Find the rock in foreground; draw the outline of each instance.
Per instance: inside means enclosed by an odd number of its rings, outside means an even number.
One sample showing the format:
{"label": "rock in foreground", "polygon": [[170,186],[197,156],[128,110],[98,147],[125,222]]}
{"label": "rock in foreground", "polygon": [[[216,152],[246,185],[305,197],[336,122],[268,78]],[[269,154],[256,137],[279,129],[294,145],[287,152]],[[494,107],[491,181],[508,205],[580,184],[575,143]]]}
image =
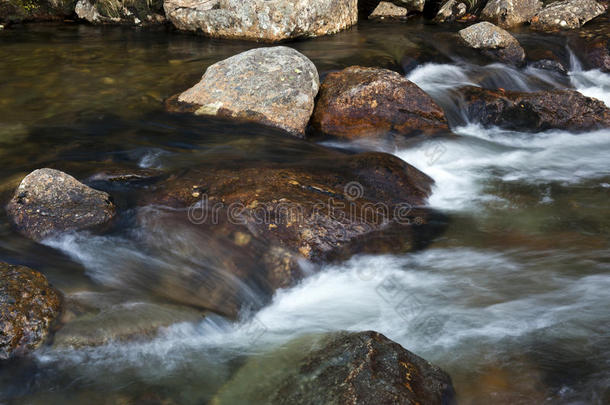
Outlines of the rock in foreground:
{"label": "rock in foreground", "polygon": [[484,55],[512,65],[522,65],[525,58],[525,52],[517,40],[508,32],[488,22],[481,22],[468,27],[459,31],[459,35],[464,42],[469,46],[475,49],[481,50]]}
{"label": "rock in foreground", "polygon": [[326,134],[349,139],[370,138],[382,138],[390,136],[410,136],[448,132],[449,128],[443,110],[422,90],[416,85],[397,73],[386,69],[353,66],[327,76],[320,89],[320,93],[312,119],[312,124],[317,130]]}
{"label": "rock in foreground", "polygon": [[61,294],[51,286],[43,275],[33,270],[23,266],[15,266],[0,262],[0,360],[4,360],[14,356],[22,355],[42,344],[46,337],[52,324],[61,312]]}
{"label": "rock in foreground", "polygon": [[481,13],[481,18],[491,22],[503,28],[507,28],[523,24],[530,21],[538,11],[542,9],[543,3],[538,0],[490,0]]}
{"label": "rock in foreground", "polygon": [[514,92],[489,90],[477,87],[466,87],[461,89],[465,104],[464,108],[470,120],[481,123],[486,126],[497,126],[505,129],[532,132],[556,129],[580,132],[606,127],[610,127],[610,109],[601,101],[587,97],[574,90],[564,90],[529,92]]}
{"label": "rock in foreground", "polygon": [[213,405],[221,405],[249,403],[281,404],[325,404],[336,405],[349,404],[408,405],[422,404],[429,405],[450,405],[455,403],[455,396],[450,377],[442,370],[378,333],[369,331],[357,333],[342,332],[302,337],[266,355],[253,358],[244,365],[222,389],[212,401]]}
{"label": "rock in foreground", "polygon": [[531,21],[531,27],[536,30],[549,31],[553,31],[565,29],[574,29],[579,28],[586,23],[596,17],[602,14],[606,11],[605,7],[594,0],[569,0],[551,3],[534,16]]}
{"label": "rock in foreground", "polygon": [[165,0],[164,7],[167,17],[179,30],[200,31],[211,37],[253,40],[272,42],[295,38],[320,36],[335,33],[353,25],[357,22],[358,15],[357,0],[203,0],[198,1],[188,0]]}
{"label": "rock in foreground", "polygon": [[7,211],[11,220],[22,234],[35,240],[39,240],[56,233],[81,229],[103,224],[110,220],[115,215],[115,207],[108,194],[91,188],[81,183],[71,176],[58,170],[45,168],[36,170],[23,179],[7,207]]}
{"label": "rock in foreground", "polygon": [[314,100],[319,88],[319,77],[315,65],[306,57],[294,49],[282,46],[278,47],[253,49],[234,56],[210,66],[199,83],[168,102],[168,109],[176,111],[191,111],[198,115],[215,115],[256,122],[280,128],[296,136],[303,136],[314,107]]}

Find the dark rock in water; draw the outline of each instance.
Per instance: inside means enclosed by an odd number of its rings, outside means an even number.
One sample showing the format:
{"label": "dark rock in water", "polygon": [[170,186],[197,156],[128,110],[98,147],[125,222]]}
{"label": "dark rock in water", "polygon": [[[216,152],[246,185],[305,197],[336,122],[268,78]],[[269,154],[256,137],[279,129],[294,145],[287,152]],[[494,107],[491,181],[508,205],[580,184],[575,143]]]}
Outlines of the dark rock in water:
{"label": "dark rock in water", "polygon": [[525,57],[525,52],[517,40],[507,31],[488,22],[480,22],[459,31],[459,35],[466,45],[479,50],[488,57],[499,60],[508,64],[519,66],[523,64]]}
{"label": "dark rock in water", "polygon": [[530,21],[538,11],[542,9],[543,3],[538,0],[490,0],[485,6],[481,13],[481,19],[489,21],[503,28],[507,28],[523,24]]}
{"label": "dark rock in water", "polygon": [[40,240],[52,234],[73,230],[81,229],[103,224],[110,220],[115,215],[115,207],[108,194],[91,188],[81,183],[71,176],[58,170],[45,168],[36,170],[23,179],[7,207],[7,211],[12,221],[21,233],[35,240]]}
{"label": "dark rock in water", "polygon": [[166,214],[144,214],[140,220],[147,246],[158,252],[167,251],[168,236],[187,243],[172,242],[172,252],[179,251],[181,257],[189,257],[188,262],[173,271],[155,271],[153,262],[149,274],[159,274],[159,279],[152,283],[154,292],[181,303],[208,309],[232,317],[246,304],[257,307],[265,302],[253,302],[253,297],[270,297],[275,289],[292,285],[304,276],[297,259],[307,258],[315,262],[345,259],[356,253],[383,253],[411,251],[424,247],[444,229],[446,222],[436,212],[422,207],[431,191],[432,179],[393,155],[378,153],[350,155],[329,151],[328,157],[299,161],[288,164],[266,163],[261,166],[232,167],[204,166],[183,171],[159,184],[155,190],[151,189],[143,204],[168,207]]}
{"label": "dark rock in water", "polygon": [[386,69],[352,66],[341,71],[329,74],[322,84],[312,119],[312,124],[315,129],[326,134],[349,139],[370,138],[382,138],[395,135],[407,137],[422,134],[449,133],[449,129],[443,110],[419,87],[399,74]]}
{"label": "dark rock in water", "polygon": [[345,404],[408,405],[422,404],[431,405],[455,405],[455,394],[449,374],[376,332],[369,331],[356,333],[340,332],[299,338],[268,354],[250,359],[217,394],[211,403],[218,405],[261,403],[270,404],[318,404],[341,405]]}
{"label": "dark rock in water", "polygon": [[464,98],[466,113],[471,120],[487,126],[497,126],[506,129],[533,132],[555,129],[559,129],[571,131],[586,131],[601,128],[610,127],[610,109],[602,102],[596,99],[587,97],[574,90],[562,90],[531,92],[515,92],[492,90],[469,86],[459,89]]}
{"label": "dark rock in water", "polygon": [[202,0],[198,1],[188,0],[165,0],[164,5],[166,16],[179,30],[198,31],[212,37],[276,42],[288,39],[319,36],[336,33],[355,24],[358,17],[357,0],[276,0],[272,1],[262,0]]}
{"label": "dark rock in water", "polygon": [[27,21],[38,21],[61,20],[74,14],[74,8],[77,0],[0,0],[0,23],[17,23]]}
{"label": "dark rock in water", "polygon": [[531,28],[536,30],[547,31],[551,31],[580,28],[583,25],[594,18],[604,13],[606,10],[605,6],[593,0],[568,0],[553,2],[549,4],[534,16],[531,20]]}
{"label": "dark rock in water", "polygon": [[79,18],[94,24],[111,24],[142,25],[161,24],[165,22],[162,0],[78,0],[75,7],[75,12]]}
{"label": "dark rock in water", "polygon": [[315,65],[306,57],[294,49],[282,46],[253,49],[219,62],[209,67],[200,82],[177,97],[169,100],[166,104],[169,110],[179,112],[193,112],[197,115],[214,115],[249,121],[253,121],[280,128],[296,136],[303,136],[314,107],[314,100],[319,88],[319,77]]}
{"label": "dark rock in water", "polygon": [[532,63],[531,66],[537,69],[553,71],[564,75],[568,75],[568,70],[560,62],[553,60],[547,59],[543,59]]}
{"label": "dark rock in water", "polygon": [[33,270],[23,266],[16,266],[0,262],[0,361],[15,356],[22,355],[36,348],[44,342],[54,321],[60,315],[62,299],[60,293],[51,286],[43,275]]}
{"label": "dark rock in water", "polygon": [[610,39],[601,39],[594,41],[587,41],[585,55],[585,63],[589,68],[597,69],[610,74]]}

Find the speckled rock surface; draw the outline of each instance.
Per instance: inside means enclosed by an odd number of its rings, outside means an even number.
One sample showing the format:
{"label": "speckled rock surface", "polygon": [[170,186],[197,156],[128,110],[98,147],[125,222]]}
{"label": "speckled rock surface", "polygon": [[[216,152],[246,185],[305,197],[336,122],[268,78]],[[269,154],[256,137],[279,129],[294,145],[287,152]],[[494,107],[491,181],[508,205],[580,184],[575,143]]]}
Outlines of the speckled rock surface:
{"label": "speckled rock surface", "polygon": [[93,24],[112,24],[135,25],[145,25],[160,24],[165,22],[165,18],[163,14],[163,0],[79,0],[76,4],[75,11],[78,18],[85,20]]}
{"label": "speckled rock surface", "polygon": [[368,19],[399,18],[403,18],[407,16],[408,11],[406,8],[398,6],[392,3],[388,2],[380,2],[379,4],[370,15]]}
{"label": "speckled rock surface", "polygon": [[481,13],[481,19],[489,21],[501,27],[507,28],[523,24],[531,20],[537,12],[542,9],[543,3],[538,0],[490,0]]}
{"label": "speckled rock surface", "polygon": [[108,194],[91,188],[81,183],[72,176],[57,170],[45,168],[36,170],[24,178],[7,206],[7,213],[19,232],[35,240],[39,240],[56,233],[80,229],[102,224],[110,220],[115,215],[115,208]]}
{"label": "speckled rock surface", "polygon": [[467,11],[467,7],[464,3],[453,0],[448,0],[442,5],[433,21],[441,23],[444,22],[451,22],[456,20],[460,18],[465,15]]}
{"label": "speckled rock surface", "polygon": [[296,136],[303,136],[314,107],[314,100],[319,88],[319,77],[315,65],[305,56],[291,48],[281,46],[269,48],[258,48],[239,54],[210,66],[199,83],[178,96],[175,105],[168,103],[169,110],[191,111],[199,115],[215,115],[257,122],[267,125],[278,127]]}
{"label": "speckled rock surface", "polygon": [[43,275],[33,270],[23,266],[17,266],[0,262],[0,361],[15,356],[22,355],[38,347],[45,339],[53,322],[60,314],[62,301],[60,293],[51,286]]}
{"label": "speckled rock surface", "polygon": [[551,3],[535,15],[531,20],[531,28],[536,30],[551,31],[566,29],[575,29],[580,27],[589,21],[605,12],[606,10],[605,6],[593,0],[569,0]]}
{"label": "speckled rock surface", "polygon": [[610,126],[610,109],[603,102],[596,99],[587,97],[574,90],[562,90],[531,92],[515,92],[490,90],[469,86],[460,90],[464,97],[464,109],[469,118],[486,126],[497,126],[505,129],[532,132],[536,132],[553,129],[559,129],[577,132],[587,131]]}
{"label": "speckled rock surface", "polygon": [[523,64],[525,57],[525,52],[517,40],[507,31],[488,22],[480,22],[459,31],[460,38],[469,46],[480,51],[487,56],[509,64],[518,65]]}
{"label": "speckled rock surface", "polygon": [[165,0],[164,7],[167,18],[180,30],[199,31],[211,37],[243,39],[275,42],[292,38],[320,36],[335,33],[353,25],[357,22],[358,15],[357,0],[253,0],[249,1],[237,0]]}
{"label": "speckled rock surface", "polygon": [[329,74],[322,85],[312,120],[312,124],[318,131],[331,135],[350,139],[367,138],[381,138],[390,133],[406,136],[444,132],[448,132],[448,125],[443,110],[422,90],[416,85],[397,73],[386,69],[353,66],[340,71]]}
{"label": "speckled rock surface", "polygon": [[450,376],[440,369],[377,332],[339,332],[298,338],[268,354],[250,359],[218,393],[211,404],[220,405],[254,403],[277,404],[323,404],[334,405],[357,404],[394,405],[455,405],[455,395]]}

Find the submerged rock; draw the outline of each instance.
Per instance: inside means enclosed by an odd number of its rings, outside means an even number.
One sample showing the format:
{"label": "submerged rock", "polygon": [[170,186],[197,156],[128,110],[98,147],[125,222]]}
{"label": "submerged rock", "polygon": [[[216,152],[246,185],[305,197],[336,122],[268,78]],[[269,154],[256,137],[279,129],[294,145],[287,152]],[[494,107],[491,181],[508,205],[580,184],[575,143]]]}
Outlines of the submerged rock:
{"label": "submerged rock", "polygon": [[23,266],[17,266],[0,262],[0,360],[4,360],[17,355],[22,355],[41,345],[45,340],[54,321],[61,312],[61,294],[51,286],[43,275],[33,270]]}
{"label": "submerged rock", "polygon": [[165,19],[163,15],[163,0],[78,0],[75,9],[77,16],[82,19],[94,24],[115,24],[146,25],[164,23]]}
{"label": "submerged rock", "polygon": [[502,27],[506,28],[526,23],[530,21],[538,11],[542,9],[543,3],[538,0],[490,0],[481,12],[481,18]]}
{"label": "submerged rock", "polygon": [[399,74],[386,69],[352,66],[338,72],[330,73],[322,84],[312,119],[312,124],[317,130],[327,134],[348,139],[369,138],[381,138],[397,135],[405,137],[410,136],[448,132],[449,128],[443,110],[419,87]]}
{"label": "submerged rock", "polygon": [[221,389],[212,401],[214,405],[250,403],[283,404],[368,404],[389,405],[403,404],[450,405],[455,403],[455,395],[450,376],[440,369],[377,332],[340,332],[301,337],[265,355],[251,358]]}
{"label": "submerged rock", "polygon": [[369,19],[399,18],[403,18],[407,16],[408,12],[407,8],[397,6],[393,3],[382,1],[373,11],[370,15]]}
{"label": "submerged rock", "polygon": [[190,31],[200,31],[211,37],[256,40],[275,42],[287,39],[305,37],[314,37],[335,33],[356,24],[358,16],[357,0],[253,0],[249,1],[237,0],[166,0],[164,6],[167,18],[179,29]]}
{"label": "submerged rock", "polygon": [[17,23],[25,21],[37,21],[60,20],[70,17],[74,12],[74,7],[77,0],[0,0],[0,23]]}
{"label": "submerged rock", "polygon": [[507,31],[488,22],[480,22],[459,31],[459,35],[464,42],[472,48],[481,50],[484,55],[501,61],[509,64],[518,65],[522,65],[525,58],[525,52],[517,40]]}
{"label": "submerged rock", "polygon": [[603,102],[596,99],[587,97],[574,90],[562,90],[531,92],[514,92],[486,89],[468,86],[459,90],[464,98],[466,115],[472,120],[487,126],[495,126],[512,130],[535,132],[553,129],[572,131],[586,131],[601,128],[610,127],[610,109]]}
{"label": "submerged rock", "polygon": [[555,2],[548,5],[534,16],[531,20],[531,27],[536,30],[551,31],[566,29],[574,29],[579,28],[586,23],[596,17],[606,12],[606,7],[594,0],[568,0]]}
{"label": "submerged rock", "polygon": [[115,207],[108,194],[91,188],[81,183],[71,176],[58,170],[45,168],[36,170],[24,178],[14,194],[7,207],[7,213],[19,232],[35,240],[40,240],[52,234],[73,230],[81,229],[103,224],[110,220],[115,214]]}
{"label": "submerged rock", "polygon": [[315,65],[305,56],[291,48],[280,46],[269,48],[259,48],[244,52],[210,66],[199,83],[168,102],[168,109],[175,111],[191,111],[198,115],[215,115],[257,122],[268,125],[278,127],[296,136],[303,136],[314,107],[314,100],[319,88],[319,77]]}
{"label": "submerged rock", "polygon": [[568,71],[559,61],[548,59],[542,59],[544,60],[539,60],[532,63],[531,66],[537,69],[553,71],[564,75],[568,75]]}
{"label": "submerged rock", "polygon": [[467,10],[467,6],[463,3],[455,0],[447,0],[442,6],[439,10],[434,19],[435,22],[451,22],[456,20],[462,17],[466,14]]}

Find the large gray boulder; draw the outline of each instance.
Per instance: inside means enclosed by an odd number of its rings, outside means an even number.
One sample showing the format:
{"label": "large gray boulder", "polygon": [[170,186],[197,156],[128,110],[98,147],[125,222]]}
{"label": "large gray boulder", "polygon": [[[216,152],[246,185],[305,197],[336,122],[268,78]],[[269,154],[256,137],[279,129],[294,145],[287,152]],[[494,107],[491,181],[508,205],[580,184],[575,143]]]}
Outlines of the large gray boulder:
{"label": "large gray boulder", "polygon": [[180,30],[193,31],[200,31],[211,37],[230,38],[275,42],[291,38],[314,37],[335,33],[353,25],[357,22],[358,15],[357,0],[182,0],[165,0],[164,7],[167,18]]}
{"label": "large gray boulder", "polygon": [[15,356],[22,355],[41,345],[46,338],[52,325],[61,312],[62,300],[61,294],[50,285],[44,275],[29,268],[0,262],[0,360],[4,360]]}
{"label": "large gray boulder", "polygon": [[19,232],[35,240],[39,240],[56,233],[86,228],[107,223],[115,214],[115,207],[107,193],[93,189],[81,183],[72,176],[57,170],[45,168],[36,170],[24,178],[14,194],[7,207],[7,213]]}
{"label": "large gray boulder", "polygon": [[356,333],[341,332],[301,337],[266,355],[255,357],[247,362],[219,392],[211,403],[215,405],[264,404],[290,404],[295,405],[316,404],[338,405],[349,404],[404,405],[424,404],[429,405],[451,405],[455,403],[454,391],[450,377],[444,371],[405,349],[377,332],[368,331]]}
{"label": "large gray boulder", "polygon": [[165,22],[163,14],[163,0],[78,0],[75,8],[75,12],[79,18],[87,21],[93,24],[113,24],[136,25],[146,25],[157,24]]}
{"label": "large gray boulder", "polygon": [[306,57],[294,49],[282,46],[267,48],[260,48],[247,51],[217,63],[208,68],[200,82],[168,103],[169,110],[187,110],[199,115],[215,115],[257,122],[280,128],[296,136],[303,136],[314,107],[314,100],[319,88],[319,77],[315,65]]}
{"label": "large gray boulder", "polygon": [[463,29],[458,33],[461,39],[469,46],[480,51],[487,56],[509,64],[520,65],[524,62],[525,56],[525,52],[517,40],[507,31],[488,22],[481,22]]}
{"label": "large gray boulder", "polygon": [[596,17],[604,13],[606,10],[605,6],[593,0],[569,0],[551,3],[535,15],[531,20],[531,27],[536,30],[547,31],[553,31],[567,29],[574,29],[579,28],[586,23]]}
{"label": "large gray boulder", "polygon": [[481,18],[491,22],[501,27],[507,28],[519,25],[530,21],[535,14],[542,9],[543,3],[538,0],[490,0],[481,13]]}

